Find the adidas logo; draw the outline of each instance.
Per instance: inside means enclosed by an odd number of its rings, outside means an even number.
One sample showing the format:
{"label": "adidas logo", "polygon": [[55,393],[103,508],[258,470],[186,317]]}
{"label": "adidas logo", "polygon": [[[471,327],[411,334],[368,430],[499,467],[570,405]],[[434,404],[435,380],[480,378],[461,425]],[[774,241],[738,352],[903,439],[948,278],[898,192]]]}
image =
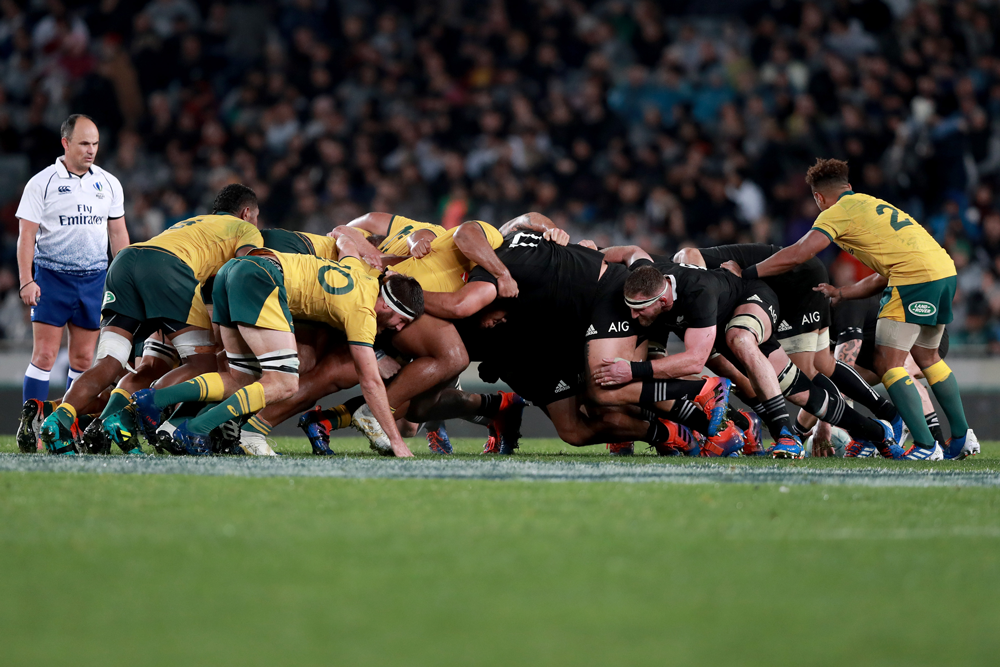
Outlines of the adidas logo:
{"label": "adidas logo", "polygon": [[588,329],[586,333],[586,336],[597,335],[598,333],[594,326],[591,324]]}
{"label": "adidas logo", "polygon": [[784,332],[792,329],[791,328],[790,325],[784,320],[782,320],[778,328],[778,332]]}
{"label": "adidas logo", "polygon": [[564,381],[560,380],[557,385],[555,389],[556,393],[567,391],[569,391],[570,387]]}
{"label": "adidas logo", "polygon": [[758,295],[755,294],[753,295],[747,299],[748,303],[750,301],[762,302],[762,301]]}

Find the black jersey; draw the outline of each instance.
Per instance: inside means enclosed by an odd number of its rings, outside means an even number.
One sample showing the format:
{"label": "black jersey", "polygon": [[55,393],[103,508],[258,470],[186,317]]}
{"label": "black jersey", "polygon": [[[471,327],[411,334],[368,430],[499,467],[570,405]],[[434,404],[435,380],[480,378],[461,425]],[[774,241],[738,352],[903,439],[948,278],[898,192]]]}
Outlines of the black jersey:
{"label": "black jersey", "polygon": [[[562,329],[564,325],[576,331],[589,315],[593,305],[604,258],[602,253],[577,245],[562,246],[543,239],[542,235],[534,232],[518,232],[506,240],[496,251],[497,256],[507,268],[518,285],[519,293],[508,314],[508,320],[535,320],[534,324],[552,323]],[[470,272],[468,282],[489,282],[497,286],[497,279],[480,266]]]}
{"label": "black jersey", "polygon": [[876,295],[864,299],[842,300],[833,310],[832,330],[831,340],[836,344],[841,344],[853,340],[874,339],[880,300],[880,296]]}
{"label": "black jersey", "polygon": [[661,313],[649,329],[651,338],[664,342],[671,331],[683,339],[684,332],[690,328],[698,329],[713,326],[725,326],[746,287],[742,279],[724,269],[708,270],[667,261],[655,261],[653,266],[667,277],[674,295],[674,302],[670,310]]}
{"label": "black jersey", "polygon": [[[783,274],[761,278],[774,290],[780,299],[795,298],[822,282],[829,282],[828,273],[821,259],[814,257]],[[781,250],[781,246],[760,243],[734,244],[699,249],[708,269],[719,268],[725,261],[733,260],[743,269],[762,262]]]}

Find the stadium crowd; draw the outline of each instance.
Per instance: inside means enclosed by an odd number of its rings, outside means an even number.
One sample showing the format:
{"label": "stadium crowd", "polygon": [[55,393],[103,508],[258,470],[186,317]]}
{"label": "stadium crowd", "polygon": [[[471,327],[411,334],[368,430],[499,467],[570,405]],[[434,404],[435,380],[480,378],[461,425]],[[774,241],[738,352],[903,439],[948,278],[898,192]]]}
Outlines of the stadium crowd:
{"label": "stadium crowd", "polygon": [[[173,223],[205,210],[226,182],[246,182],[259,195],[263,225],[323,234],[367,211],[389,211],[451,227],[471,218],[498,225],[527,210],[541,211],[577,238],[594,238],[599,245],[630,242],[653,252],[739,241],[793,242],[807,231],[818,213],[802,174],[817,155],[847,158],[856,190],[892,201],[927,226],[960,268],[953,341],[1000,351],[1000,11],[995,2],[938,3],[876,0],[817,2],[770,0],[729,4],[731,15],[702,16],[684,4],[646,1],[496,0],[481,2],[287,0],[283,2],[153,0],[147,3],[1,0],[0,27],[0,157],[9,168],[20,155],[24,180],[60,155],[58,126],[72,112],[97,118],[103,137],[99,162],[119,177],[125,189],[126,216],[132,241],[148,239]],[[19,187],[4,200],[0,321],[8,338],[28,336],[16,290],[14,245]]]}

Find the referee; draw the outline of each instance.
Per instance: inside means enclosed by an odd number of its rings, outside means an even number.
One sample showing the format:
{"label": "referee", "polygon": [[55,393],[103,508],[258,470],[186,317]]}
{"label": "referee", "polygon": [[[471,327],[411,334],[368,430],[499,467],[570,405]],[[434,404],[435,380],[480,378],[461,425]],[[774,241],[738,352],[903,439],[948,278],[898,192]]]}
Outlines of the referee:
{"label": "referee", "polygon": [[64,326],[69,328],[69,370],[67,385],[91,366],[99,332],[104,283],[108,264],[108,240],[113,254],[130,244],[124,217],[123,189],[118,179],[94,163],[99,147],[99,131],[92,119],[82,114],[73,114],[61,126],[61,142],[66,154],[32,178],[25,187],[16,215],[19,220],[17,254],[21,299],[31,310],[33,341],[32,358],[23,381],[23,400],[46,401],[48,394],[49,376],[59,350]]}

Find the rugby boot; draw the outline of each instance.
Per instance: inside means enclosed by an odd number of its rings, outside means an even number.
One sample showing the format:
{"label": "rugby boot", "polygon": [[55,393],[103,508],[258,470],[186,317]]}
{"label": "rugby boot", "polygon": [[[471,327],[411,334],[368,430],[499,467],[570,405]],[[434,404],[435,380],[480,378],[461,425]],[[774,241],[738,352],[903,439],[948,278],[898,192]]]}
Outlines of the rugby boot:
{"label": "rugby boot", "polygon": [[609,456],[618,457],[634,456],[634,442],[607,443],[607,448],[609,451]]}
{"label": "rugby boot", "polygon": [[336,454],[329,445],[330,441],[330,433],[333,429],[333,425],[326,411],[317,406],[303,413],[298,422],[298,427],[303,430],[310,443],[313,455],[330,456]]}
{"label": "rugby boot", "polygon": [[239,446],[245,454],[253,456],[279,456],[268,443],[266,436],[255,431],[241,430],[239,433],[239,438],[238,442]]}
{"label": "rugby boot", "polygon": [[429,450],[433,453],[443,455],[449,455],[454,453],[443,421],[438,428],[433,430],[428,430],[426,434]]}
{"label": "rugby boot", "polygon": [[156,389],[148,388],[133,393],[131,398],[136,417],[146,439],[151,444],[155,443],[157,430],[162,421],[162,412],[155,404],[154,399]]}
{"label": "rugby boot", "polygon": [[512,455],[519,446],[520,429],[525,402],[518,394],[510,392],[500,392],[502,400],[498,414],[493,420],[499,442],[499,455]]}
{"label": "rugby boot", "polygon": [[753,410],[741,410],[740,412],[748,421],[750,425],[748,429],[744,430],[744,439],[743,456],[760,456],[766,454],[766,450],[763,445],[763,423],[760,417]]}
{"label": "rugby boot", "polygon": [[118,446],[122,452],[128,454],[139,455],[143,454],[138,432],[138,428],[135,417],[135,413],[131,406],[127,406],[118,412],[111,415],[103,421],[103,430],[108,436],[111,442]]}
{"label": "rugby boot", "polygon": [[687,427],[665,419],[660,418],[660,422],[666,427],[669,436],[662,442],[650,443],[650,447],[654,449],[659,456],[676,456],[680,455],[691,456],[700,456],[702,439]]}
{"label": "rugby boot", "polygon": [[776,442],[768,451],[772,458],[800,459],[804,458],[805,453],[800,440],[786,427],[783,427]]}
{"label": "rugby boot", "polygon": [[83,453],[95,455],[103,455],[110,454],[112,445],[110,434],[105,431],[103,422],[100,420],[94,420],[82,433],[82,445]]}
{"label": "rugby boot", "polygon": [[177,426],[167,419],[160,426],[157,430],[155,440],[151,443],[155,450],[159,454],[183,455],[187,452],[176,446],[173,439],[173,434],[176,430]]}
{"label": "rugby boot", "polygon": [[22,407],[18,428],[16,432],[16,442],[21,453],[36,453],[39,448],[39,430],[44,420],[42,400],[34,399],[27,399]]}
{"label": "rugby boot", "polygon": [[189,422],[185,421],[176,428],[172,434],[172,438],[174,449],[183,452],[188,455],[195,456],[207,456],[213,453],[210,439],[207,434],[200,434],[192,433],[188,427]]}
{"label": "rugby boot", "polygon": [[883,439],[879,442],[875,442],[871,443],[883,458],[899,460],[904,458],[905,454],[904,450],[897,444],[894,435],[894,427],[888,422],[884,420],[877,420],[880,425],[883,429],[884,435]]}
{"label": "rugby boot", "polygon": [[48,453],[59,455],[77,455],[77,440],[80,434],[78,425],[76,421],[68,429],[60,423],[54,414],[45,420],[39,430],[40,437]]}
{"label": "rugby boot", "polygon": [[877,451],[874,445],[867,441],[852,440],[845,448],[844,458],[869,458],[874,456]]}
{"label": "rugby boot", "polygon": [[370,444],[370,448],[382,456],[395,456],[388,437],[379,423],[366,404],[362,404],[352,415],[352,425],[363,434],[368,440]]}
{"label": "rugby boot", "polygon": [[944,459],[949,460],[960,460],[980,453],[980,445],[976,435],[970,427],[965,435],[959,438],[951,438],[946,445],[944,453]]}
{"label": "rugby boot", "polygon": [[901,458],[905,460],[936,461],[944,460],[944,452],[940,445],[936,442],[933,448],[922,447],[917,445],[913,446],[906,451]]}
{"label": "rugby boot", "polygon": [[703,409],[709,422],[708,437],[716,436],[724,427],[728,406],[730,390],[732,384],[730,380],[719,377],[707,377],[701,392],[692,400]]}
{"label": "rugby boot", "polygon": [[743,432],[734,424],[730,420],[725,428],[720,431],[718,435],[707,438],[701,448],[700,455],[704,457],[721,457],[738,456],[745,445],[745,440]]}
{"label": "rugby boot", "polygon": [[901,446],[905,440],[905,434],[908,435],[908,429],[906,429],[905,424],[901,416],[897,415],[896,419],[891,422],[890,425],[892,432],[892,436],[895,443]]}
{"label": "rugby boot", "polygon": [[499,438],[492,420],[488,426],[488,438],[484,445],[482,453],[485,454],[498,454],[500,450],[499,445]]}
{"label": "rugby boot", "polygon": [[222,424],[214,429],[209,433],[212,451],[213,453],[223,455],[243,455],[246,453],[244,449],[241,445],[241,438],[242,432],[239,424],[233,419]]}

